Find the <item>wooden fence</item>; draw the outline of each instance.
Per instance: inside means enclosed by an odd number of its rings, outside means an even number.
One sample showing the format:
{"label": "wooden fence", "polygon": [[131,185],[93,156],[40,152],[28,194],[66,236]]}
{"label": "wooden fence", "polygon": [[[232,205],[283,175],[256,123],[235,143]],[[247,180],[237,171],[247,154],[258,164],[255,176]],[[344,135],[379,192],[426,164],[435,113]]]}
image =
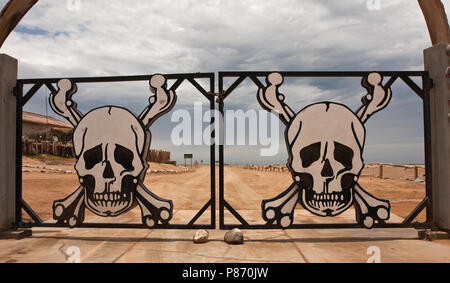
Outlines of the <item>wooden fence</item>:
{"label": "wooden fence", "polygon": [[[72,144],[65,144],[60,142],[42,141],[28,140],[24,140],[22,144],[22,149],[23,155],[32,155],[49,154],[57,156],[66,157],[74,157]],[[170,152],[159,150],[149,150],[147,157],[147,161],[152,162],[173,164],[174,162],[170,160]]]}
{"label": "wooden fence", "polygon": [[386,164],[374,163],[370,163],[365,165],[365,167],[362,172],[361,176],[370,176],[379,178],[384,179],[401,179],[412,180],[421,179],[425,180],[425,165],[400,165]]}
{"label": "wooden fence", "polygon": [[64,144],[60,142],[40,141],[27,140],[22,142],[22,151],[23,155],[32,155],[49,154],[57,156],[66,157],[74,157],[72,146],[71,144]]}
{"label": "wooden fence", "polygon": [[162,163],[174,163],[170,161],[170,152],[159,150],[151,150],[153,149],[149,150],[147,157],[147,161],[151,162]]}

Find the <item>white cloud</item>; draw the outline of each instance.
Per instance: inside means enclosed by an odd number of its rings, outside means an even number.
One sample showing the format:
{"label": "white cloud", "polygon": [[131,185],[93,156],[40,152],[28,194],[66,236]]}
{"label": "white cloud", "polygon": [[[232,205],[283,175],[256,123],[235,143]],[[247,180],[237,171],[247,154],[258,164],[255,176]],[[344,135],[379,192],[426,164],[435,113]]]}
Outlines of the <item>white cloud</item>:
{"label": "white cloud", "polygon": [[[23,19],[20,25],[28,31],[18,29],[9,36],[1,51],[19,59],[20,78],[41,77],[62,77],[126,75],[161,73],[210,72],[230,70],[387,70],[419,70],[423,68],[422,50],[431,45],[425,23],[417,1],[382,0],[381,11],[367,10],[367,0],[320,1],[314,0],[243,1],[219,0],[196,1],[192,0],[134,0],[129,1],[107,0],[81,0],[81,8],[78,12],[68,9],[65,1],[40,0]],[[106,86],[93,98],[97,86],[87,86],[85,95],[80,93],[78,103],[87,109],[101,100],[119,104],[144,101],[149,94],[144,87],[131,85],[122,87]],[[285,90],[287,97],[292,93],[309,94],[298,98],[289,98],[292,103],[303,103],[325,97],[331,97],[335,90],[346,101],[359,90],[350,91],[347,84],[333,90],[313,81],[296,87],[286,85]],[[183,85],[179,90],[189,93],[178,102],[189,103],[192,99],[192,88]],[[124,100],[123,93],[128,89],[128,99]],[[445,2],[446,9],[450,11],[450,3]],[[33,35],[33,30],[44,31]],[[255,93],[248,86],[247,92]],[[253,106],[254,102],[246,105]]]}
{"label": "white cloud", "polygon": [[28,76],[93,75],[111,75],[162,72],[168,73],[183,72],[214,71],[228,69],[347,69],[351,66],[356,68],[381,67],[383,63],[401,69],[416,67],[422,60],[420,51],[429,45],[426,27],[418,5],[415,1],[397,1],[384,5],[382,11],[369,11],[364,1],[262,1],[190,1],[186,0],[172,1],[124,1],[82,0],[81,11],[67,10],[66,1],[41,0],[25,17],[21,23],[25,27],[46,30],[49,35],[37,35],[14,32],[4,45],[3,51],[21,59],[21,74]]}

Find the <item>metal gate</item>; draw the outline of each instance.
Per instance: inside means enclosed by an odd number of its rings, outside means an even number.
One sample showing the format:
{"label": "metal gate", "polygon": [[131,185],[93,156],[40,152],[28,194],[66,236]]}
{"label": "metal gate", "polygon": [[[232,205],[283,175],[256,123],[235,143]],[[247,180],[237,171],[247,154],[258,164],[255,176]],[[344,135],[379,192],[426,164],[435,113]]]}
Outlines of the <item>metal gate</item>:
{"label": "metal gate", "polygon": [[[224,107],[226,100],[245,79],[249,78],[257,88],[254,93],[258,92],[258,101],[262,108],[268,111],[276,111],[280,119],[286,126],[288,130],[285,134],[288,148],[294,152],[289,152],[288,166],[293,178],[293,183],[288,189],[272,199],[264,200],[261,205],[262,218],[267,222],[264,224],[250,224],[225,198],[224,193],[226,189],[224,182],[224,147],[223,143],[219,145],[219,211],[220,229],[240,228],[245,229],[300,229],[323,228],[327,229],[342,228],[404,228],[408,227],[425,228],[431,226],[433,214],[431,199],[432,190],[431,175],[430,95],[430,90],[432,82],[427,72],[412,72],[390,71],[388,72],[219,72],[219,111],[224,115]],[[292,154],[302,154],[295,147],[294,142],[300,134],[301,122],[316,123],[320,119],[321,113],[320,107],[329,108],[335,108],[336,115],[330,118],[342,119],[343,123],[347,122],[343,116],[347,115],[350,110],[332,102],[318,103],[305,107],[301,112],[304,117],[300,117],[300,113],[295,114],[284,102],[284,95],[278,91],[285,77],[302,78],[361,78],[362,86],[367,90],[368,94],[362,98],[362,105],[358,110],[359,118],[363,123],[372,113],[367,113],[368,109],[378,107],[374,112],[380,111],[388,104],[392,94],[389,87],[397,80],[401,80],[419,96],[423,102],[426,176],[426,196],[414,210],[400,223],[385,223],[389,216],[390,205],[388,201],[378,199],[365,191],[355,182],[352,201],[346,205],[342,204],[343,209],[333,209],[333,204],[339,194],[335,195],[328,194],[328,201],[321,201],[327,194],[310,194],[308,199],[307,184],[302,179],[306,175],[306,179],[310,178],[304,173],[306,169]],[[335,216],[353,204],[357,214],[357,223],[334,223],[330,224],[308,223],[297,224],[293,222],[295,206],[298,202],[313,215],[326,216]],[[232,214],[239,224],[225,224],[225,208]],[[414,219],[426,208],[426,223],[413,223]],[[233,82],[230,86],[224,87],[224,78],[231,78]],[[418,86],[411,78],[421,78],[423,87]],[[320,210],[315,205],[321,208],[324,203],[329,205],[328,209]],[[307,120],[306,109],[315,121]],[[388,77],[387,83],[382,83],[383,77]],[[266,79],[266,85],[260,81],[261,77]],[[379,99],[378,105],[371,102],[376,102],[377,94]],[[340,198],[345,199],[341,193]]]}
{"label": "metal gate", "polygon": [[[176,74],[59,79],[22,79],[18,81],[14,92],[17,98],[16,190],[16,213],[15,226],[23,228],[42,227],[119,228],[185,229],[216,229],[215,176],[215,151],[217,145],[219,150],[219,228],[268,229],[355,228],[430,228],[433,220],[432,199],[430,115],[430,89],[433,84],[426,71],[412,72],[391,71],[387,72],[218,72],[218,93],[215,93],[215,73]],[[78,190],[63,200],[55,201],[53,209],[55,223],[44,222],[22,198],[22,108],[43,85],[48,88],[52,94],[50,103],[56,112],[70,121],[74,126],[78,126],[88,115],[81,115],[71,97],[76,91],[76,84],[89,83],[148,81],[154,94],[149,100],[150,104],[139,117],[133,117],[121,110],[109,105],[109,111],[124,112],[118,119],[137,119],[145,132],[153,121],[170,110],[175,102],[171,101],[174,91],[183,83],[191,83],[209,102],[211,111],[217,107],[223,118],[225,101],[246,78],[251,79],[257,89],[259,103],[264,110],[276,112],[283,123],[294,133],[292,137],[286,134],[289,153],[288,167],[292,174],[293,182],[289,188],[278,196],[261,202],[262,217],[267,224],[251,224],[243,217],[225,200],[224,169],[224,143],[212,144],[210,148],[210,199],[187,224],[171,224],[172,210],[172,203],[151,193],[141,182],[141,173],[128,181],[134,192],[131,202],[140,204],[142,213],[142,223],[84,223],[84,207],[92,198],[85,190],[90,180],[81,178]],[[301,111],[296,114],[284,102],[284,95],[278,91],[285,77],[317,77],[328,78],[345,77],[360,78],[367,93],[362,99],[362,106],[354,114],[346,106],[331,102],[315,103],[306,109],[312,116],[330,115],[352,125],[353,141],[357,144],[365,133],[364,123],[372,114],[383,109],[388,104],[392,94],[390,87],[396,80],[401,80],[423,100],[426,178],[426,196],[414,210],[400,223],[386,223],[390,213],[390,205],[388,201],[379,199],[366,192],[357,182],[363,163],[356,165],[347,163],[346,169],[353,180],[333,194],[328,193],[328,185],[332,178],[322,171],[318,178],[326,178],[326,193],[316,193],[307,180],[315,175],[306,173],[305,158],[298,160],[295,153],[301,153],[299,145],[296,145],[300,131],[298,124],[304,122],[307,111]],[[313,214],[326,217],[340,214],[353,204],[357,213],[357,223],[339,223],[325,224],[305,223],[299,224],[293,223],[294,211],[297,202]],[[344,160],[350,146],[335,142],[335,155]],[[211,214],[210,224],[195,224],[202,214],[209,209]],[[105,212],[91,202],[89,209],[101,216],[113,216],[111,210]],[[319,154],[318,143],[313,143],[305,154],[313,162],[314,153]],[[225,224],[225,209],[230,212],[240,224]],[[80,159],[82,153],[87,154],[84,158],[93,164],[97,161],[94,153],[78,150]],[[412,222],[426,208],[426,223]],[[353,146],[352,157],[362,155],[363,145]],[[209,90],[205,90],[195,79],[209,79]],[[22,208],[31,218],[33,222],[23,222],[22,217]],[[226,89],[224,85],[224,78],[235,78],[234,82]],[[216,133],[224,134],[224,126],[218,131],[211,130],[211,138],[215,138]],[[102,118],[101,109],[95,109],[94,114],[89,115]],[[420,78],[423,86],[418,86],[411,78]],[[31,89],[24,94],[24,85],[32,85]],[[212,129],[216,119],[212,117],[210,122]],[[266,78],[266,84],[261,82],[260,78]],[[382,83],[383,78],[389,78],[386,83]],[[323,158],[322,163],[331,164]],[[173,82],[170,87],[166,86],[168,82]],[[165,104],[159,107],[161,99]],[[357,123],[359,130],[354,128]],[[145,144],[147,138],[142,138]]]}
{"label": "metal gate", "polygon": [[[182,83],[191,83],[209,102],[209,106],[212,111],[215,107],[214,86],[214,73],[197,73],[193,74],[175,74],[132,76],[99,77],[62,79],[58,78],[42,79],[24,79],[18,81],[14,92],[17,98],[17,133],[16,156],[16,211],[15,226],[23,228],[38,227],[65,227],[96,228],[144,228],[167,229],[215,229],[215,144],[210,145],[210,198],[187,224],[171,224],[173,204],[171,200],[166,200],[157,196],[145,187],[142,181],[147,169],[144,165],[141,171],[130,177],[128,181],[123,178],[121,182],[133,187],[122,196],[115,194],[107,194],[102,196],[88,192],[88,184],[91,177],[80,178],[80,188],[65,199],[53,202],[53,216],[57,223],[44,222],[24,200],[22,196],[22,113],[23,107],[43,85],[51,91],[50,104],[55,112],[69,120],[75,128],[74,135],[75,139],[79,128],[90,121],[94,124],[100,120],[105,121],[105,114],[112,123],[125,123],[127,127],[131,125],[131,136],[135,136],[136,141],[131,141],[139,147],[139,152],[116,146],[114,154],[119,156],[124,167],[131,168],[142,165],[130,161],[129,152],[139,153],[139,159],[143,157],[149,146],[149,134],[148,129],[153,121],[170,110],[174,106],[176,99],[174,92]],[[122,108],[110,106],[95,109],[83,116],[72,98],[77,90],[76,84],[87,83],[125,82],[132,81],[149,81],[151,91],[156,94],[150,97],[148,106],[139,117]],[[84,223],[84,207],[90,205],[89,210],[100,216],[116,216],[131,209],[137,204],[141,207],[142,223]],[[83,149],[85,162],[94,164],[99,157],[95,149],[89,152]],[[196,224],[196,222],[209,208],[211,215],[210,224]],[[195,79],[209,79],[209,90],[205,90]],[[33,222],[24,223],[22,219],[22,209],[30,216]],[[24,95],[23,91],[24,85],[32,85],[31,89]],[[107,212],[104,208],[109,196],[111,204]],[[79,151],[77,141],[74,140],[75,151]],[[83,139],[87,139],[87,129],[83,133]],[[77,160],[82,159],[80,152]],[[104,201],[97,201],[99,196]],[[133,171],[132,168],[124,171]],[[168,82],[173,83],[168,87]],[[123,209],[117,208],[124,205]],[[211,132],[212,138],[215,132]],[[211,123],[215,122],[212,117]]]}

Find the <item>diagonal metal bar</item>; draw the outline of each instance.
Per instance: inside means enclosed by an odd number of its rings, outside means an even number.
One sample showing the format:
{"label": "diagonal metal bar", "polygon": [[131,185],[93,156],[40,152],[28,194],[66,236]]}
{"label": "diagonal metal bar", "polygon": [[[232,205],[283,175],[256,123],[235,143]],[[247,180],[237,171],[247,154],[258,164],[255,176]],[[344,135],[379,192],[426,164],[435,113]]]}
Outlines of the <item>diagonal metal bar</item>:
{"label": "diagonal metal bar", "polygon": [[21,203],[22,207],[25,211],[36,223],[41,224],[43,221],[41,219],[33,210],[23,199],[21,199]]}
{"label": "diagonal metal bar", "polygon": [[236,87],[237,87],[245,80],[247,76],[245,75],[241,76],[226,90],[226,91],[223,97],[224,100]]}
{"label": "diagonal metal bar", "polygon": [[201,216],[208,208],[211,204],[211,200],[209,200],[202,208],[192,219],[188,224],[189,225],[193,225]]}
{"label": "diagonal metal bar", "polygon": [[255,84],[256,85],[260,88],[263,88],[264,86],[262,82],[261,84],[261,81],[255,76],[257,75],[252,75],[248,77],[252,78],[251,79]]}
{"label": "diagonal metal bar", "polygon": [[42,86],[44,84],[40,83],[36,83],[23,97],[21,102],[23,107],[33,96]]}
{"label": "diagonal metal bar", "polygon": [[241,224],[248,226],[249,225],[247,221],[236,211],[231,206],[225,199],[224,201],[224,205],[228,210],[231,214],[232,213],[235,218],[241,222]]}
{"label": "diagonal metal bar", "polygon": [[198,90],[208,99],[210,98],[211,94],[208,93],[195,79],[191,78],[188,79],[194,87]]}
{"label": "diagonal metal bar", "polygon": [[170,90],[174,91],[181,85],[184,80],[184,78],[180,79],[176,80],[176,81],[170,88]]}
{"label": "diagonal metal bar", "polygon": [[413,211],[406,217],[402,223],[403,224],[410,224],[423,210],[429,203],[430,199],[427,197],[425,197]]}
{"label": "diagonal metal bar", "polygon": [[386,88],[387,88],[391,87],[394,82],[398,79],[398,76],[392,76],[386,83],[384,86]]}
{"label": "diagonal metal bar", "polygon": [[49,90],[53,93],[56,93],[57,91],[55,87],[50,83],[45,83],[45,84]]}
{"label": "diagonal metal bar", "polygon": [[424,97],[423,93],[423,89],[421,88],[413,81],[407,76],[400,76],[401,79],[418,95],[423,99]]}

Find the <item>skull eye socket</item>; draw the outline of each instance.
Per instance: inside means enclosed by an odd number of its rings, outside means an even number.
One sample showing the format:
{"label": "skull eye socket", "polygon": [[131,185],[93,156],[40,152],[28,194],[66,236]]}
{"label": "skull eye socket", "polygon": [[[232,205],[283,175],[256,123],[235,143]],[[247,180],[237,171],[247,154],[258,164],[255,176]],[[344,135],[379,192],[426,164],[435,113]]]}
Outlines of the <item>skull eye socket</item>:
{"label": "skull eye socket", "polygon": [[309,167],[312,163],[316,161],[320,158],[320,155],[321,143],[319,142],[310,145],[304,148],[300,151],[300,158],[301,156],[302,165],[304,168]]}
{"label": "skull eye socket", "polygon": [[84,151],[83,157],[85,162],[85,166],[88,170],[93,168],[94,166],[102,161],[102,149],[101,145],[98,145],[91,149],[85,152]]}
{"label": "skull eye socket", "polygon": [[352,149],[340,143],[336,142],[334,142],[335,149],[334,150],[334,159],[343,165],[346,169],[350,169],[352,168],[352,164],[354,153]]}
{"label": "skull eye socket", "polygon": [[116,162],[123,166],[125,170],[130,171],[134,170],[133,161],[134,155],[132,151],[120,145],[116,144],[116,147],[114,153],[114,158]]}

